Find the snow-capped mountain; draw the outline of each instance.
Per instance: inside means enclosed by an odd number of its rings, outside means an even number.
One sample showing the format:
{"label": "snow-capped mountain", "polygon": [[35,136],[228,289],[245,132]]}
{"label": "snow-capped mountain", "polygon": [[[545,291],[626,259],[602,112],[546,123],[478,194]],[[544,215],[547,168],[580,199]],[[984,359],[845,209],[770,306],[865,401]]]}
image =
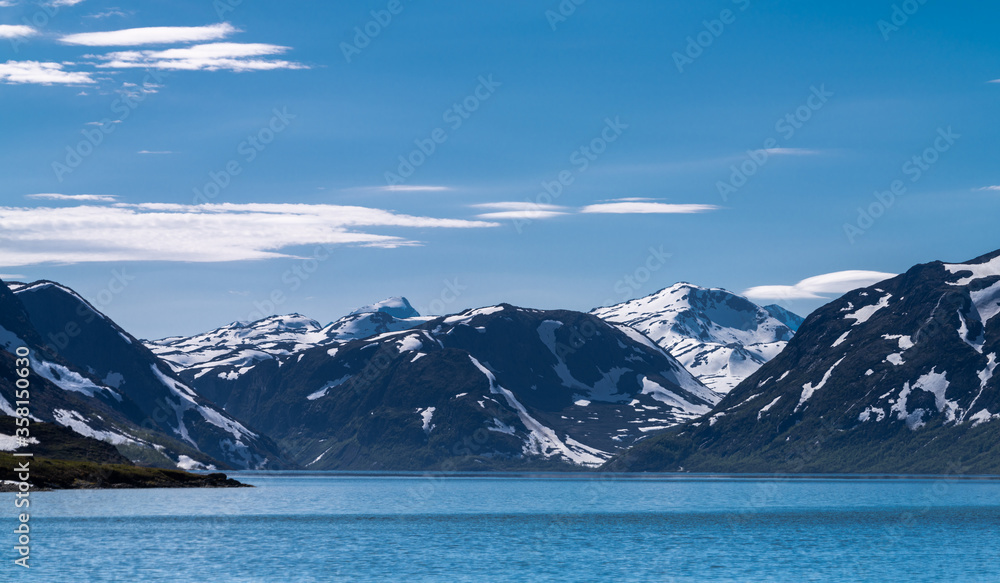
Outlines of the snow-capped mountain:
{"label": "snow-capped mountain", "polygon": [[209,332],[190,337],[174,337],[144,342],[154,354],[170,364],[179,375],[211,399],[223,405],[231,384],[261,362],[272,360],[282,364],[290,358],[310,348],[338,344],[387,332],[410,328],[428,321],[416,312],[405,298],[397,297],[363,307],[326,326],[299,314],[272,316],[252,323],[236,322]]}
{"label": "snow-capped mountain", "polygon": [[[32,382],[41,389],[32,392],[32,414],[40,419],[71,428],[78,433],[112,443],[128,458],[142,462],[191,468],[219,465],[237,468],[260,468],[281,466],[281,457],[275,445],[267,438],[239,422],[196,393],[138,341],[70,289],[53,282],[41,281],[30,284],[12,284],[13,292],[0,282],[0,352],[9,359],[19,345],[31,349]],[[0,409],[11,415],[10,404],[14,402],[13,386],[8,382],[0,385]]]}
{"label": "snow-capped mountain", "polygon": [[965,263],[953,264],[937,262],[915,266],[903,275],[849,293],[811,314],[782,353],[762,367],[726,396],[709,417],[685,426],[680,434],[651,440],[632,451],[632,469],[674,470],[681,466],[692,471],[766,471],[965,473],[1000,473],[1000,375],[996,371],[1000,353],[1000,255],[999,251]]}
{"label": "snow-capped mountain", "polygon": [[577,312],[532,310],[500,305],[435,319],[414,329],[385,333],[371,338],[311,349],[281,366],[266,362],[247,373],[229,396],[226,409],[269,432],[297,463],[309,469],[423,469],[435,467],[499,468],[543,464],[596,466],[636,440],[707,412],[721,397],[700,383],[674,358],[638,331]]}
{"label": "snow-capped mountain", "polygon": [[794,323],[801,318],[777,306],[761,307],[742,297],[722,289],[700,287],[685,283],[679,283],[651,295],[612,306],[595,309],[591,313],[605,320],[627,325],[647,335],[676,358],[705,385],[720,393],[727,393],[781,351],[795,334],[788,322]]}
{"label": "snow-capped mountain", "polygon": [[797,331],[804,321],[804,318],[776,304],[772,304],[762,307],[765,310],[775,318],[790,328],[793,332]]}

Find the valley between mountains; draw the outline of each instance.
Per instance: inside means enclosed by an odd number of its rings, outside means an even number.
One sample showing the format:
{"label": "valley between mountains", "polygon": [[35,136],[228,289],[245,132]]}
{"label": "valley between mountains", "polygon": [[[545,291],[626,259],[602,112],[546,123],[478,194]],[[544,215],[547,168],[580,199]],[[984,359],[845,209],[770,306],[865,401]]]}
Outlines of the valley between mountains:
{"label": "valley between mountains", "polygon": [[[928,262],[876,285],[846,293],[803,319],[776,305],[760,306],[732,292],[680,283],[640,299],[583,312],[497,305],[436,317],[418,314],[404,297],[367,306],[326,325],[297,314],[234,323],[195,336],[143,341],[133,337],[71,289],[51,281],[0,284],[0,411],[14,416],[16,347],[31,349],[34,418],[110,444],[123,459],[139,465],[187,469],[281,469],[386,471],[569,470],[832,473],[1000,473],[1000,380],[996,376],[1000,338],[1000,250],[964,263]],[[0,435],[0,451],[13,452],[20,448],[13,436]]]}

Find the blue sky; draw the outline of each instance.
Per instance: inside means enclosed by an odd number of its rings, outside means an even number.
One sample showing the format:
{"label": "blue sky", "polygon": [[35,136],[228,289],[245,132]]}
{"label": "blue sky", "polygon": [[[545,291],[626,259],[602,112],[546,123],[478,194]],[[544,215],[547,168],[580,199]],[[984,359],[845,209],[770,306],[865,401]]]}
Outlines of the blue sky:
{"label": "blue sky", "polygon": [[[878,278],[933,259],[963,261],[998,248],[995,221],[1000,214],[998,159],[1000,43],[994,31],[1000,8],[979,3],[901,2],[792,3],[749,0],[661,3],[480,1],[323,3],[57,0],[47,4],[0,1],[0,95],[6,112],[0,148],[0,274],[26,280],[54,279],[76,289],[139,337],[192,333],[264,314],[299,312],[325,322],[385,296],[405,295],[424,312],[441,313],[505,301],[525,306],[582,310],[645,295],[678,281],[725,288],[806,314],[837,294]],[[365,42],[355,27],[378,34]]]}

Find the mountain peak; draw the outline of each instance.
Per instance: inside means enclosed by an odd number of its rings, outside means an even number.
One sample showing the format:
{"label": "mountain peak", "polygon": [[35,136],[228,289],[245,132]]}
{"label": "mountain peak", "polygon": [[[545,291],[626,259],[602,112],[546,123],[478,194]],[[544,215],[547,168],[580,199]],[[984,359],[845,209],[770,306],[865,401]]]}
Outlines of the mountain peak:
{"label": "mountain peak", "polygon": [[705,384],[720,393],[726,393],[778,353],[795,333],[785,321],[743,297],[721,288],[706,288],[684,282],[680,282],[650,295],[613,306],[596,309],[590,313],[606,320],[627,325],[643,333],[677,358]]}
{"label": "mountain peak", "polygon": [[409,318],[420,317],[419,312],[413,308],[405,297],[399,296],[397,297],[391,297],[381,301],[361,307],[351,313],[351,315],[379,312],[386,313],[396,318],[404,319]]}
{"label": "mountain peak", "polygon": [[787,326],[793,331],[798,331],[799,328],[804,321],[804,318],[776,304],[771,304],[763,307],[769,314]]}

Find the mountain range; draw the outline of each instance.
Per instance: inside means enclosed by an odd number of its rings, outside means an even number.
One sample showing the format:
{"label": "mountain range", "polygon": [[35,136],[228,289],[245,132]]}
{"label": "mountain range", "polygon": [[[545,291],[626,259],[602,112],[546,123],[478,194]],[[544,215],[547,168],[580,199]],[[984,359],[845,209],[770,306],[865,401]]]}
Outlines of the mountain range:
{"label": "mountain range", "polygon": [[645,435],[708,412],[721,397],[700,383],[675,359],[637,331],[577,312],[529,310],[504,304],[437,318],[417,327],[329,347],[310,348],[282,366],[272,359],[246,373],[226,404],[227,410],[276,438],[293,461],[309,469],[421,469],[454,464],[479,468],[558,462],[594,467]]}
{"label": "mountain range", "polygon": [[149,465],[191,468],[303,468],[313,470],[531,469],[610,468],[623,471],[798,472],[999,472],[997,442],[1000,397],[995,372],[1000,343],[1000,251],[963,263],[927,263],[873,286],[848,292],[803,319],[779,306],[760,306],[726,290],[680,283],[645,297],[585,313],[498,305],[437,317],[420,316],[404,298],[392,298],[362,308],[326,326],[298,314],[234,323],[200,335],[139,342],[67,287],[46,281],[0,287],[0,410],[12,415],[14,348],[30,347],[36,388],[32,411],[37,418],[113,444],[129,460]]}

